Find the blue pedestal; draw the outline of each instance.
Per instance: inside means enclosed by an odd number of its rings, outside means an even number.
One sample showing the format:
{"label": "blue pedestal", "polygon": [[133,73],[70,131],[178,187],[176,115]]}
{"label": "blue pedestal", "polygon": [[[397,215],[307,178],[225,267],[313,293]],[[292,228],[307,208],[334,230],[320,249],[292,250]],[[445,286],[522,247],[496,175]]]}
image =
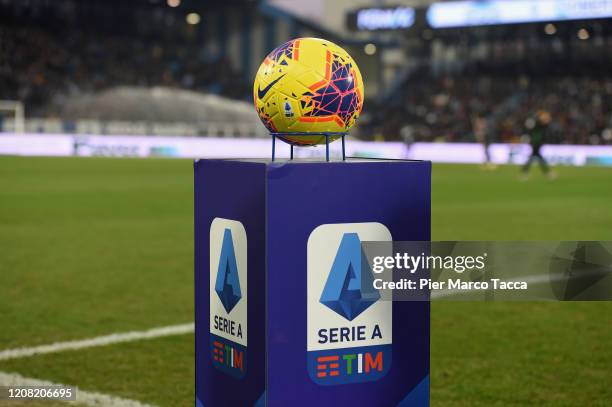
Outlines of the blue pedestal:
{"label": "blue pedestal", "polygon": [[308,162],[273,163],[261,161],[200,160],[195,163],[195,288],[196,310],[196,406],[233,407],[250,406],[286,407],[367,406],[371,407],[424,406],[429,405],[429,302],[383,302],[377,292],[362,290],[361,257],[360,241],[373,240],[430,240],[430,162],[355,160],[334,163]]}

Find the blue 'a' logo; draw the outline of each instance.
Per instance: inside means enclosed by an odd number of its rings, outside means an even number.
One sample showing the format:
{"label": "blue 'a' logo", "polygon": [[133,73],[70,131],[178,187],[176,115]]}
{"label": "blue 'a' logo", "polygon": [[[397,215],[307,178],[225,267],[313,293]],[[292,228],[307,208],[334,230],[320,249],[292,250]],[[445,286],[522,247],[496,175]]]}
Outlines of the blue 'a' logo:
{"label": "blue 'a' logo", "polygon": [[326,283],[321,296],[320,302],[345,318],[351,321],[372,305],[380,298],[380,294],[373,286],[373,275],[361,246],[357,233],[344,233]]}
{"label": "blue 'a' logo", "polygon": [[292,108],[290,103],[286,101],[284,105],[285,116],[288,118],[293,117],[294,115]]}
{"label": "blue 'a' logo", "polygon": [[226,227],[224,233],[215,286],[215,290],[219,297],[228,314],[241,299],[241,291],[237,265],[236,260],[231,230]]}

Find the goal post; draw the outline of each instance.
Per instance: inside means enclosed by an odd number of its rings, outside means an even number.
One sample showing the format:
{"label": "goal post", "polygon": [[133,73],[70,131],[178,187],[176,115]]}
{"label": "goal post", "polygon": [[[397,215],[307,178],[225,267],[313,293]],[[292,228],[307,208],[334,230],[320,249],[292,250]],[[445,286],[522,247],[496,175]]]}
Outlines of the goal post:
{"label": "goal post", "polygon": [[0,100],[0,115],[8,114],[9,117],[12,113],[13,121],[13,131],[18,134],[23,134],[25,131],[25,112],[24,105],[21,101],[4,100]]}

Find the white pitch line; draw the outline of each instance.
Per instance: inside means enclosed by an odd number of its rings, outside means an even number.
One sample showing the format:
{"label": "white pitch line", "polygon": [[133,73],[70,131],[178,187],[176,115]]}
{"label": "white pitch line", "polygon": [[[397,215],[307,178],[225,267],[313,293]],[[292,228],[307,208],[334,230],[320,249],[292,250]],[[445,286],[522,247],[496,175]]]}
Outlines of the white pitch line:
{"label": "white pitch line", "polygon": [[[84,391],[77,389],[76,394],[76,401],[81,404],[91,407],[156,407],[152,405],[142,403],[138,401],[111,396],[99,393]],[[24,377],[15,373],[10,373],[0,372],[0,385],[7,386],[33,386],[37,387],[46,386],[53,386],[74,387],[42,380]]]}
{"label": "white pitch line", "polygon": [[109,345],[119,343],[129,342],[162,337],[193,333],[195,329],[194,323],[189,323],[177,325],[155,328],[143,331],[135,331],[122,333],[118,333],[95,337],[89,339],[60,342],[44,345],[32,347],[25,347],[5,350],[0,352],[0,361],[44,354],[55,353],[70,350],[74,350]]}

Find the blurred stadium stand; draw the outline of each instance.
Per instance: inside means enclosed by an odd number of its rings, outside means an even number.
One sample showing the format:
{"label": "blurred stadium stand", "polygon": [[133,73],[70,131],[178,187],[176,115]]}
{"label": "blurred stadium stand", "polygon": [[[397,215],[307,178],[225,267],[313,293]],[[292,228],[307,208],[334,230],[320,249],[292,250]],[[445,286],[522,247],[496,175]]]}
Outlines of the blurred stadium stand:
{"label": "blurred stadium stand", "polygon": [[510,75],[504,72],[488,73],[483,70],[436,76],[425,70],[420,70],[403,83],[395,101],[388,102],[386,107],[378,110],[379,114],[373,121],[389,139],[399,139],[402,132],[410,132],[415,141],[430,141],[465,142],[474,141],[474,121],[478,118],[485,118],[494,142],[515,142],[525,132],[525,126],[538,110],[548,110],[554,118],[548,143],[593,144],[612,143],[612,77],[599,77],[560,75],[530,75],[526,74]]}
{"label": "blurred stadium stand", "polygon": [[[267,134],[253,114],[248,114],[253,74],[268,51],[290,38],[302,36],[323,36],[344,46],[355,57],[366,80],[366,104],[358,126],[351,134],[362,139],[421,141],[475,141],[474,123],[484,120],[490,141],[511,142],[520,139],[526,124],[540,109],[551,112],[553,119],[549,143],[612,144],[612,20],[607,19],[434,29],[426,23],[427,0],[403,0],[392,3],[416,7],[415,22],[405,29],[392,31],[356,30],[354,20],[358,6],[374,7],[387,3],[349,0],[300,2],[292,0],[253,1],[155,0],[0,0],[0,100],[21,101],[26,105],[26,132],[97,134],[126,134],[258,137]],[[0,115],[0,131],[14,131],[16,122],[10,115]]]}
{"label": "blurred stadium stand", "polygon": [[[25,103],[27,116],[26,132],[75,132],[117,134],[237,135],[254,136],[266,134],[251,106],[227,98],[250,101],[252,78],[266,53],[291,36],[308,36],[321,35],[314,25],[288,18],[284,12],[262,11],[254,1],[215,1],[97,0],[88,1],[70,0],[31,0],[25,1],[1,0],[0,5],[0,100],[17,100]],[[13,131],[16,125],[11,117],[0,118],[0,130]]]}
{"label": "blurred stadium stand", "polygon": [[612,25],[609,20],[591,20],[556,23],[511,25],[433,30],[426,28],[420,33],[421,44],[413,49],[413,53],[422,55],[420,66],[405,79],[385,101],[385,108],[377,109],[378,116],[374,120],[374,127],[391,139],[400,139],[402,131],[410,131],[416,141],[474,141],[473,123],[476,118],[486,118],[493,141],[513,142],[524,133],[526,123],[540,110],[549,111],[553,117],[551,143],[594,144],[612,144]]}

